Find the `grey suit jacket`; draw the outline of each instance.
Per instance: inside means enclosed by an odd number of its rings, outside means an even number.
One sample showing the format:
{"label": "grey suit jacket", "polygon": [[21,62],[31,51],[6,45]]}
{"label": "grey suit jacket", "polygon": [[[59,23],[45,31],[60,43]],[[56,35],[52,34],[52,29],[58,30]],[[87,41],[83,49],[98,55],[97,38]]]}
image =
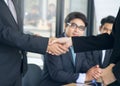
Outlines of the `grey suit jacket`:
{"label": "grey suit jacket", "polygon": [[18,19],[18,23],[16,23],[9,9],[4,1],[5,0],[0,0],[0,32],[0,86],[8,86],[14,82],[21,73],[21,69],[23,73],[26,69],[24,71],[23,69],[25,65],[26,65],[26,59],[25,62],[24,60],[25,64],[23,63],[21,59],[23,54],[25,58],[25,54],[24,52],[20,53],[20,51],[27,51],[34,52],[38,53],[45,54],[47,46],[48,40],[48,38],[39,37],[35,36],[31,36],[27,34],[23,34],[23,28],[21,12],[21,5],[17,0],[13,0],[17,2],[14,2],[16,9]]}

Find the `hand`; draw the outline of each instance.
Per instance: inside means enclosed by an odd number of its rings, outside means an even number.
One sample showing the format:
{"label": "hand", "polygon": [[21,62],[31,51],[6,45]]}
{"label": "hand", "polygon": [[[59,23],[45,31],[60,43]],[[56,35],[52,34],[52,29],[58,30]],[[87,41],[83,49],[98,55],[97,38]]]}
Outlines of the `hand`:
{"label": "hand", "polygon": [[50,38],[49,39],[49,46],[50,44],[51,43],[53,43],[51,42],[57,39],[56,37],[52,37]]}
{"label": "hand", "polygon": [[103,69],[99,68],[99,65],[95,65],[97,66],[94,66],[87,71],[86,76],[86,81],[90,81],[94,79],[97,79],[101,77],[102,70]]}
{"label": "hand", "polygon": [[112,69],[114,66],[114,64],[110,64],[109,66],[104,69],[102,69],[103,72],[101,76],[104,84],[105,86],[115,81],[116,81],[116,79],[113,73],[112,74]]}
{"label": "hand", "polygon": [[[48,44],[47,51],[48,53],[54,55],[58,55],[66,53],[68,51],[68,47],[65,45],[57,43],[53,43],[53,44],[50,45],[50,44]],[[50,38],[49,41],[49,43],[53,42],[51,41],[58,39],[56,38]]]}
{"label": "hand", "polygon": [[55,43],[59,43],[64,45],[68,47],[72,46],[72,39],[69,37],[61,37],[63,38],[58,38],[54,40],[49,43],[51,45]]}

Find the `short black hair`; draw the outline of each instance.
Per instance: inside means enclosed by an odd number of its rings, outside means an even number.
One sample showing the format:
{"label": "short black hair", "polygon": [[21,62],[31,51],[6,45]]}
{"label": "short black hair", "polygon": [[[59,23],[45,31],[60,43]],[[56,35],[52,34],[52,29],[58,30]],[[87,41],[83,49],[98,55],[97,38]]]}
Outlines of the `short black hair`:
{"label": "short black hair", "polygon": [[80,12],[72,12],[66,16],[65,21],[66,26],[67,24],[68,23],[72,20],[76,18],[78,18],[82,20],[85,24],[86,27],[88,24],[86,16],[82,13]]}
{"label": "short black hair", "polygon": [[102,26],[106,23],[114,23],[115,19],[115,17],[110,15],[106,17],[101,20],[101,26]]}

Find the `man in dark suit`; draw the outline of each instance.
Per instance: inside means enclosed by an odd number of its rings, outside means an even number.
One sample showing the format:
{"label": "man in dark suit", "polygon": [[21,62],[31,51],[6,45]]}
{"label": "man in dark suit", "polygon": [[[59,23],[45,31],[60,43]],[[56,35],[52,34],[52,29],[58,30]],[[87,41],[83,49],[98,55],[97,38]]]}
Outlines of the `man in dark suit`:
{"label": "man in dark suit", "polygon": [[[87,56],[92,56],[91,54],[87,54],[87,52],[77,53],[75,54],[73,51],[72,47],[70,47],[68,52],[65,54],[59,56],[55,56],[47,54],[45,57],[44,73],[42,78],[40,86],[59,86],[70,83],[84,83],[85,81],[89,81],[94,80],[92,79],[98,78],[99,74],[97,77],[95,77],[93,73],[97,70],[99,71],[99,68],[96,67],[93,61],[88,59],[89,58],[91,58]],[[66,37],[79,36],[83,36],[85,31],[85,27],[87,26],[87,21],[85,15],[81,13],[77,12],[73,12],[69,14],[68,15],[65,20],[65,33],[62,34],[61,37]],[[98,62],[97,64],[99,64]],[[95,78],[93,78],[94,76]]]}
{"label": "man in dark suit", "polygon": [[[108,66],[109,65],[110,57],[112,53],[112,49],[108,49],[106,50],[92,51],[93,55],[93,59],[97,59],[99,58],[100,60],[99,59],[100,63],[101,64],[99,64],[101,68],[104,68]],[[102,34],[106,33],[111,34],[114,21],[115,21],[115,17],[113,16],[108,16],[101,19],[101,24],[99,28],[100,34]],[[96,57],[97,57],[98,58],[96,58]]]}
{"label": "man in dark suit", "polygon": [[[107,33],[96,36],[82,37],[72,37],[72,39],[70,38],[61,38],[56,40],[51,43],[51,44],[54,43],[58,42],[60,43],[67,44],[67,46],[71,46],[73,43],[74,49],[74,50],[76,53],[85,51],[94,50],[98,50],[109,49],[113,48],[113,50],[110,61],[110,65],[106,68],[105,69],[103,72],[103,75],[102,76],[105,84],[109,84],[112,86],[119,86],[120,84],[120,28],[119,30],[120,26],[120,8],[114,23],[113,26],[112,33],[110,35],[108,34]],[[111,82],[113,84],[110,84]]]}
{"label": "man in dark suit", "polygon": [[[21,15],[21,6],[23,6],[23,4],[21,4],[21,0],[10,0],[12,1],[6,0],[0,0],[0,36],[0,86],[21,86],[21,79],[23,72],[25,75],[25,73],[27,69],[27,60],[25,51],[33,52],[38,53],[45,54],[47,50],[51,52],[54,52],[54,54],[59,55],[57,54],[63,53],[65,48],[58,44],[55,44],[53,47],[52,45],[47,47],[48,43],[48,41],[51,41],[51,39],[49,40],[48,38],[35,36],[30,35],[26,34],[23,34],[23,29],[22,19],[23,19]],[[12,10],[10,6],[12,6],[13,9]]]}

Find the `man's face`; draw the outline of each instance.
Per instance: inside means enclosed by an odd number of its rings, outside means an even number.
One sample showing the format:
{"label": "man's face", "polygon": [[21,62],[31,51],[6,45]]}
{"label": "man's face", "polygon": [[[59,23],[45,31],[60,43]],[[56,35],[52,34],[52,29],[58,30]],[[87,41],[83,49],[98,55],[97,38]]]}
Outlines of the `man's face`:
{"label": "man's face", "polygon": [[106,23],[101,27],[100,28],[101,35],[103,33],[108,33],[109,35],[112,31],[113,24],[111,23]]}
{"label": "man's face", "polygon": [[76,18],[70,21],[65,29],[65,32],[68,37],[79,36],[83,36],[85,31],[85,26],[84,22],[80,19],[78,18]]}

